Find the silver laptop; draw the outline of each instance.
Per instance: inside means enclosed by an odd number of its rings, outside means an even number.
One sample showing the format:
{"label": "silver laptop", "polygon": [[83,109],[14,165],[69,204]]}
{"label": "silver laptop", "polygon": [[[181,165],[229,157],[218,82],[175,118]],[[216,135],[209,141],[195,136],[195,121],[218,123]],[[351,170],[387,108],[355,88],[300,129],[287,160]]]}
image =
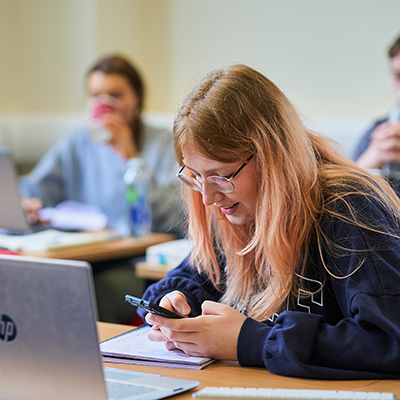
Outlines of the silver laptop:
{"label": "silver laptop", "polygon": [[0,147],[0,229],[8,232],[6,233],[27,233],[39,230],[41,226],[37,225],[31,225],[28,221],[25,212],[22,207],[18,183],[18,178],[16,173],[15,166],[11,153],[7,147]]}
{"label": "silver laptop", "polygon": [[0,255],[0,398],[4,400],[28,399],[33,400],[66,400],[159,399],[191,389],[199,385],[199,382],[113,368],[103,368],[96,327],[96,307],[94,297],[91,268],[87,262]]}

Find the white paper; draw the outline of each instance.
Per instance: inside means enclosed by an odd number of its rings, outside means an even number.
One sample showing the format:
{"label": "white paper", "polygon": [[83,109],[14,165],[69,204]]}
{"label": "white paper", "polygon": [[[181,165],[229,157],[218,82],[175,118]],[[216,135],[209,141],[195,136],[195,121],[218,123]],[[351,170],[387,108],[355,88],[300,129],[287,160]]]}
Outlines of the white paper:
{"label": "white paper", "polygon": [[56,207],[46,207],[39,211],[39,219],[45,221],[49,221],[52,228],[65,230],[88,231],[95,231],[104,230],[108,223],[108,219],[100,209],[96,206],[70,200],[59,203]]}
{"label": "white paper", "polygon": [[104,357],[107,357],[107,361],[111,361],[144,365],[156,365],[183,368],[201,368],[216,360],[210,358],[202,357],[194,357],[186,355],[182,350],[174,350],[168,351],[163,342],[154,342],[149,340],[147,335],[151,327],[146,325],[135,329],[124,334],[105,341],[100,344],[100,349]]}
{"label": "white paper", "polygon": [[30,253],[38,253],[67,247],[71,247],[110,240],[117,237],[116,233],[112,231],[105,231],[84,233],[74,232],[65,232],[52,229],[48,229],[36,233],[21,235],[12,235],[0,234],[0,246],[11,251],[20,251]]}
{"label": "white paper", "polygon": [[146,254],[145,258],[146,262],[152,264],[161,265],[165,265],[171,267],[177,266],[189,255],[191,247],[188,239],[180,239],[171,241],[150,246],[146,250]]}

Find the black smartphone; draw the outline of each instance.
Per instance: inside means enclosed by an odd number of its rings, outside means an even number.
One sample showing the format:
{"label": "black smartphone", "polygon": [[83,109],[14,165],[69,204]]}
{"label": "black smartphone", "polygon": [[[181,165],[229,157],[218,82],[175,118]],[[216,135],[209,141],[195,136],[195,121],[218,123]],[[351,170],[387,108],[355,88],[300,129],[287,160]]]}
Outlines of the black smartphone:
{"label": "black smartphone", "polygon": [[170,318],[184,318],[184,317],[178,314],[168,310],[156,304],[143,299],[138,298],[130,295],[126,295],[125,297],[125,301],[135,306],[143,309],[153,314],[159,315],[163,317]]}

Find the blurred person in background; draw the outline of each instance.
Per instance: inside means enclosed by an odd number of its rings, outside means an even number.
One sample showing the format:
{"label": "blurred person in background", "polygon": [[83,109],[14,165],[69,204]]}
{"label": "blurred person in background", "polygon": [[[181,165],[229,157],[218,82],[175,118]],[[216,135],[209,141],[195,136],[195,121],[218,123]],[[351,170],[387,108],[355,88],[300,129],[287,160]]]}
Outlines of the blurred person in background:
{"label": "blurred person in background", "polygon": [[374,169],[387,178],[398,195],[400,196],[400,35],[395,42],[390,47],[388,53],[390,60],[390,65],[394,80],[394,87],[397,101],[397,105],[393,108],[390,114],[384,118],[377,121],[369,128],[362,138],[357,147],[353,157],[359,166],[368,169]]}
{"label": "blurred person in background", "polygon": [[[138,71],[126,58],[119,56],[111,56],[100,60],[88,71],[86,84],[89,104],[100,100],[105,111],[100,117],[104,135],[99,134],[99,129],[90,124],[81,127],[67,136],[51,148],[41,159],[30,174],[21,179],[21,191],[24,198],[24,206],[33,221],[38,218],[38,211],[43,207],[53,207],[65,200],[74,200],[84,203],[98,206],[108,218],[111,227],[126,233],[129,229],[128,215],[123,178],[127,168],[127,160],[136,157],[143,157],[152,172],[151,196],[152,200],[152,232],[171,232],[180,237],[183,233],[181,219],[180,197],[175,178],[176,163],[172,143],[172,133],[145,124],[141,117],[144,100],[144,88],[143,81]],[[110,106],[114,107],[113,113]]]}
{"label": "blurred person in background", "polygon": [[[183,232],[181,199],[175,174],[178,166],[174,156],[172,132],[148,125],[142,119],[141,115],[143,107],[145,90],[142,78],[137,69],[126,58],[119,55],[112,55],[101,59],[90,68],[86,76],[86,83],[89,105],[92,110],[92,121],[73,132],[52,147],[39,161],[31,173],[21,178],[20,186],[23,199],[23,205],[32,221],[38,220],[39,210],[43,207],[53,207],[65,200],[73,200],[99,207],[107,217],[111,228],[126,234],[129,230],[129,216],[128,207],[125,197],[126,188],[123,179],[129,159],[142,156],[151,172],[151,209],[152,215],[151,228],[153,232],[172,233],[182,238]],[[125,285],[131,293],[140,296],[144,289],[144,284],[134,276],[133,260],[123,260],[119,262],[100,263],[93,266],[100,320],[111,322],[126,322],[134,316],[134,308],[124,303]],[[100,125],[94,125],[93,121],[97,121]]]}

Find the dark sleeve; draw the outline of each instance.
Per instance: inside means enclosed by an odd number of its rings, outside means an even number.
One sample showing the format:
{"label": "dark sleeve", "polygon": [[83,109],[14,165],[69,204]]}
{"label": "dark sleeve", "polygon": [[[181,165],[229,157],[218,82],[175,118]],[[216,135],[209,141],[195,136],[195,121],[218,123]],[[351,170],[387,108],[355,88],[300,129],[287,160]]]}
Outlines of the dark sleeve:
{"label": "dark sleeve", "polygon": [[[168,273],[165,279],[161,280],[150,286],[144,293],[143,298],[158,304],[162,297],[171,292],[176,290],[180,291],[185,295],[192,310],[190,315],[191,317],[201,315],[201,304],[206,300],[219,301],[223,291],[222,285],[219,289],[215,288],[205,274],[200,274],[195,271],[189,261],[189,257],[187,257],[180,265]],[[145,311],[138,309],[139,314],[143,319],[147,311]]]}
{"label": "dark sleeve", "polygon": [[353,157],[352,157],[354,161],[357,161],[359,157],[363,154],[368,147],[370,143],[371,137],[372,132],[376,129],[377,126],[386,121],[385,119],[381,119],[383,120],[376,121],[365,133],[362,137],[360,141],[354,151]]}
{"label": "dark sleeve", "polygon": [[[323,379],[361,379],[400,378],[400,243],[398,238],[380,234],[359,228],[342,220],[328,219],[323,226],[324,231],[338,244],[353,250],[345,254],[338,253],[326,258],[329,270],[337,276],[352,275],[344,279],[337,279],[327,275],[333,291],[329,301],[337,303],[343,315],[337,322],[329,324],[322,315],[296,311],[285,311],[281,313],[272,327],[249,318],[243,323],[238,342],[238,360],[241,365],[264,367],[277,374],[300,377]],[[358,199],[358,208],[380,223],[385,224],[388,232],[399,232],[390,215],[376,203],[363,199]],[[359,265],[362,260],[361,268],[354,272]],[[329,308],[329,304],[324,304],[325,309]]]}

